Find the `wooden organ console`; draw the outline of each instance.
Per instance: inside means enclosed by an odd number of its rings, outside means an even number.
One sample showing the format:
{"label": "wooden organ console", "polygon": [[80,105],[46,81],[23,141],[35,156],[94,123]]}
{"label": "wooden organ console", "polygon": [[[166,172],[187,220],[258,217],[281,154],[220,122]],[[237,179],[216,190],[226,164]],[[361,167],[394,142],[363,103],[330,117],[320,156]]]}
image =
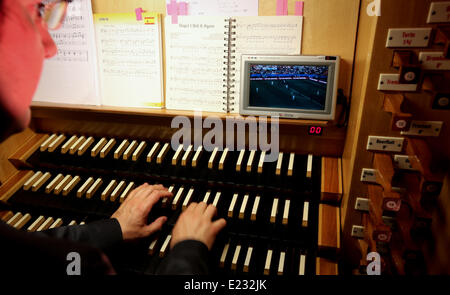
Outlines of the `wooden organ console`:
{"label": "wooden organ console", "polygon": [[339,213],[338,208],[320,202],[340,195],[341,178],[338,158],[333,158],[284,152],[279,152],[276,162],[264,162],[265,152],[250,150],[231,151],[227,148],[208,151],[202,146],[196,148],[192,146],[172,148],[170,142],[130,138],[61,133],[47,134],[35,133],[9,160],[20,170],[11,180],[3,185],[0,192],[4,204],[0,218],[15,228],[28,231],[38,231],[61,226],[86,223],[103,218],[109,218],[125,199],[132,189],[145,182],[162,184],[174,194],[172,198],[162,199],[150,213],[149,220],[165,215],[169,219],[160,233],[135,243],[126,243],[119,253],[111,254],[112,264],[121,272],[127,272],[151,274],[168,252],[172,229],[180,213],[192,202],[203,202],[216,205],[219,216],[227,220],[226,229],[220,233],[213,247],[214,273],[225,273],[272,275],[306,275],[337,272],[337,265],[330,258],[336,257],[340,246]]}

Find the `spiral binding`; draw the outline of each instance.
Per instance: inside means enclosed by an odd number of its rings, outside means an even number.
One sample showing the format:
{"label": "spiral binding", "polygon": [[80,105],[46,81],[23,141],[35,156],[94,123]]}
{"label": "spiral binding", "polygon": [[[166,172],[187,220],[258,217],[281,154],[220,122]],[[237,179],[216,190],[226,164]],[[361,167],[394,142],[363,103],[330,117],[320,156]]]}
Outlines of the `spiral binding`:
{"label": "spiral binding", "polygon": [[233,30],[237,27],[234,24],[237,20],[229,18],[231,19],[225,19],[225,26],[224,24],[225,32],[225,36],[224,41],[227,42],[223,45],[227,48],[224,52],[224,65],[227,66],[223,68],[224,70],[224,75],[225,79],[223,79],[224,95],[223,110],[226,112],[230,112],[234,111],[235,99],[234,95],[235,93],[234,89],[235,85],[234,83],[235,81],[235,63],[236,56],[234,55],[236,46],[235,42],[236,38],[232,36],[237,33]]}

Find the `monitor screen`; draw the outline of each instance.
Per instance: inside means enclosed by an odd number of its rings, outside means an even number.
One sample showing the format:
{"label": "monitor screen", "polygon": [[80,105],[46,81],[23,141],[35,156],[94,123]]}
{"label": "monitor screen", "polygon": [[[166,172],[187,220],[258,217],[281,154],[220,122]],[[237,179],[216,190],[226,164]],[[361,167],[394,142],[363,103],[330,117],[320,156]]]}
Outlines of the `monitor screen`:
{"label": "monitor screen", "polygon": [[328,77],[328,66],[304,65],[250,64],[250,89],[249,106],[273,108],[306,109],[304,110],[324,110],[326,101]]}
{"label": "monitor screen", "polygon": [[336,56],[290,56],[258,55],[242,55],[240,79],[239,112],[244,115],[267,115],[288,118],[298,118],[324,120],[334,120],[340,57]]}

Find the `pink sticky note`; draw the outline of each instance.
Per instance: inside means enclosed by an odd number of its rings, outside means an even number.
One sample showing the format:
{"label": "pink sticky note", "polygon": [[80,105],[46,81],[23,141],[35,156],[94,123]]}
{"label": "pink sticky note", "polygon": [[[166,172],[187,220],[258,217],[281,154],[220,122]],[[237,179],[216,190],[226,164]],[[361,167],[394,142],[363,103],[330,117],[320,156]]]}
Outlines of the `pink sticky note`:
{"label": "pink sticky note", "polygon": [[136,18],[137,21],[141,21],[142,19],[142,15],[143,9],[139,7],[140,8],[136,8],[135,10]]}
{"label": "pink sticky note", "polygon": [[304,4],[304,2],[302,1],[296,1],[295,4],[295,15],[299,16],[303,16]]}
{"label": "pink sticky note", "polygon": [[288,15],[288,11],[287,6],[288,6],[287,4],[288,0],[277,0],[276,15]]}
{"label": "pink sticky note", "polygon": [[187,9],[188,3],[186,2],[182,2],[178,3],[178,14],[181,15],[187,15],[188,13],[187,14]]}

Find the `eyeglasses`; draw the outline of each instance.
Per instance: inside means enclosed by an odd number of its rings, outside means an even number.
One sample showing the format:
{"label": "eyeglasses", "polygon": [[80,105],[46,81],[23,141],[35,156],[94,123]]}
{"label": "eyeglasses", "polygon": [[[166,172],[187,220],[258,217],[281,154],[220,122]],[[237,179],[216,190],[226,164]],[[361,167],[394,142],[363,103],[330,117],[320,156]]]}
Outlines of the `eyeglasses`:
{"label": "eyeglasses", "polygon": [[38,7],[38,12],[40,17],[47,23],[48,29],[55,30],[59,28],[62,24],[65,17],[68,4],[73,0],[56,0],[52,1],[46,1],[46,3],[39,3],[37,9]]}

